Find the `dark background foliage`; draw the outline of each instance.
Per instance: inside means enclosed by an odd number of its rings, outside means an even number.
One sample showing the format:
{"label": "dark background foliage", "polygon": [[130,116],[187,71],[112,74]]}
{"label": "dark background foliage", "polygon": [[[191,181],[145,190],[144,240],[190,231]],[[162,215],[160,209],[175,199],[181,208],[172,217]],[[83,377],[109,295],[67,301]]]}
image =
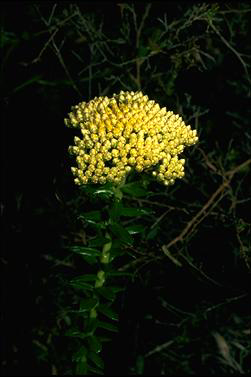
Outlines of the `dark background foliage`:
{"label": "dark background foliage", "polygon": [[[4,375],[35,375],[72,374],[72,342],[63,334],[71,322],[66,310],[77,302],[78,297],[67,285],[68,279],[90,268],[83,261],[67,253],[64,246],[92,236],[92,232],[76,219],[81,212],[101,208],[102,202],[90,200],[74,186],[70,169],[72,162],[67,153],[75,133],[65,127],[63,121],[72,105],[99,95],[110,95],[120,90],[142,90],[152,99],[182,115],[186,121],[198,130],[201,143],[187,151],[186,178],[169,189],[151,181],[148,187],[150,196],[141,201],[135,194],[127,202],[139,207],[145,199],[155,211],[153,217],[140,223],[153,232],[149,240],[135,237],[136,249],[145,255],[143,261],[131,266],[135,279],[122,281],[126,288],[115,304],[120,315],[120,330],[104,348],[105,373],[115,375],[142,374],[184,374],[221,375],[250,373],[250,306],[248,287],[250,275],[250,169],[248,165],[234,175],[228,187],[213,201],[215,205],[180,247],[174,244],[174,258],[181,258],[182,267],[161,251],[161,246],[174,239],[200,210],[227,177],[226,173],[250,158],[250,8],[247,3],[216,4],[180,2],[155,2],[147,9],[148,3],[109,3],[103,2],[55,3],[1,2],[1,153],[2,161],[1,178],[2,186],[1,213],[3,236],[1,242],[2,371]],[[126,257],[116,266],[121,268],[131,261]],[[230,351],[224,356],[221,348],[225,341]]]}

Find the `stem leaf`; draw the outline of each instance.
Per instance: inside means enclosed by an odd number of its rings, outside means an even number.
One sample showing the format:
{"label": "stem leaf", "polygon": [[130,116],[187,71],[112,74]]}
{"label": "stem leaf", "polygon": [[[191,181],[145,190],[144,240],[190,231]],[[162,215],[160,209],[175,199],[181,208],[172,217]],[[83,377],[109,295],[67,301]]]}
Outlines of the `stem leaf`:
{"label": "stem leaf", "polygon": [[110,225],[111,230],[114,235],[121,239],[124,243],[131,244],[133,243],[133,240],[131,236],[127,230],[122,226],[120,224],[114,223]]}
{"label": "stem leaf", "polygon": [[95,256],[99,256],[101,255],[101,251],[97,249],[87,247],[79,246],[73,246],[69,247],[69,250],[75,253],[85,256],[91,256],[89,257]]}
{"label": "stem leaf", "polygon": [[97,309],[99,311],[106,316],[111,319],[117,321],[119,320],[119,318],[118,314],[114,312],[111,308],[105,305],[100,304]]}
{"label": "stem leaf", "polygon": [[96,366],[102,369],[104,368],[104,363],[102,359],[97,353],[90,351],[88,354],[88,358],[90,358]]}
{"label": "stem leaf", "polygon": [[89,337],[88,336],[87,340],[89,344],[91,351],[96,352],[94,353],[99,353],[102,349],[102,344],[99,340],[95,335],[93,335]]}
{"label": "stem leaf", "polygon": [[143,225],[134,225],[126,227],[126,231],[127,230],[129,234],[135,234],[144,232],[145,228]]}
{"label": "stem leaf", "polygon": [[105,329],[109,331],[116,332],[118,332],[118,330],[117,326],[114,325],[110,323],[102,321],[98,321],[98,327],[104,328]]}
{"label": "stem leaf", "polygon": [[111,301],[113,301],[116,297],[116,295],[114,291],[109,287],[101,287],[96,289],[98,293],[99,293],[105,298]]}
{"label": "stem leaf", "polygon": [[80,307],[79,312],[89,311],[90,310],[96,306],[98,302],[99,301],[95,298],[91,298],[89,299],[82,299],[80,303]]}

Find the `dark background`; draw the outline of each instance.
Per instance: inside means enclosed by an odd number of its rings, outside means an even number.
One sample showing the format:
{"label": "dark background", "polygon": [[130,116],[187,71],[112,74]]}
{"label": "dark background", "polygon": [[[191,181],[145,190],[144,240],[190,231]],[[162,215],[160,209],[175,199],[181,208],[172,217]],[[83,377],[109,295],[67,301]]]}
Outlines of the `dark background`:
{"label": "dark background", "polygon": [[[31,2],[8,3],[1,3],[1,30],[10,34],[11,42],[5,44],[2,39],[1,94],[1,179],[2,185],[1,214],[3,234],[1,238],[1,281],[2,285],[1,310],[1,346],[3,375],[49,375],[60,369],[59,354],[64,354],[64,367],[67,374],[67,344],[60,327],[55,324],[58,310],[71,302],[69,291],[62,294],[63,281],[74,274],[77,267],[66,262],[67,254],[63,251],[64,238],[76,230],[77,225],[74,221],[75,204],[71,208],[71,200],[78,192],[73,183],[69,166],[68,145],[72,143],[74,132],[65,127],[63,121],[73,104],[88,98],[88,85],[84,83],[79,85],[81,97],[71,85],[65,83],[65,72],[52,50],[48,48],[37,63],[29,63],[37,56],[48,39],[48,34],[38,34],[44,27]],[[236,243],[233,228],[236,220],[229,215],[225,229],[212,223],[207,229],[201,229],[189,246],[195,260],[197,255],[207,265],[214,278],[224,285],[220,288],[201,281],[188,270],[181,273],[173,266],[153,265],[138,282],[131,283],[118,304],[121,311],[121,331],[104,353],[109,374],[124,373],[144,348],[144,343],[151,342],[158,344],[165,341],[164,330],[145,318],[146,313],[164,322],[172,322],[173,317],[157,304],[157,298],[166,295],[185,312],[203,313],[203,306],[207,301],[216,304],[229,297],[244,297],[230,304],[220,314],[211,317],[206,324],[197,316],[197,324],[187,329],[199,337],[223,325],[236,312],[236,318],[250,318],[250,303],[248,299],[248,283],[250,275],[245,264],[236,253],[228,254],[231,236]],[[231,138],[238,153],[234,166],[250,157],[250,121],[247,117],[250,106],[250,91],[244,90],[244,71],[236,56],[218,43],[220,63],[203,72],[194,67],[180,70],[174,87],[183,101],[182,92],[189,92],[194,103],[209,109],[203,124],[206,152],[214,151],[226,156]],[[113,35],[118,33],[119,6],[111,3],[85,2],[82,6],[82,11],[105,19],[105,29]],[[162,15],[168,9],[169,18],[178,18],[190,6],[179,2],[163,3],[153,4],[148,29],[154,28],[154,20]],[[250,52],[250,21],[237,34],[235,43],[240,51]],[[71,38],[67,35],[62,51],[66,63],[69,55],[69,67],[77,83],[77,63],[70,60]],[[237,207],[236,216],[250,224],[250,212],[246,203]],[[208,199],[198,192],[192,190],[190,198],[198,200],[198,208]],[[207,366],[200,368],[196,359],[190,363],[195,374],[206,373]],[[148,365],[147,375],[158,371],[161,363],[158,359]],[[53,3],[38,3],[41,12],[49,14]],[[243,197],[251,196],[247,176],[243,181]],[[207,172],[203,173],[195,163],[193,174],[209,180]],[[228,110],[239,115],[238,127],[227,114]],[[82,51],[88,60],[90,54],[87,42]],[[180,190],[180,198],[186,200],[190,192]],[[129,57],[135,53],[126,45],[123,50]],[[137,4],[136,8],[139,15],[143,13],[143,4]],[[57,9],[59,13],[68,5],[60,2]],[[93,96],[98,95],[96,79],[93,85]],[[175,95],[168,101],[178,108]],[[236,83],[232,91],[227,83],[229,80]],[[118,83],[107,94],[120,89]],[[51,351],[43,353],[43,343]],[[217,368],[212,367],[212,374],[217,373]],[[165,97],[160,95],[160,101],[165,102]],[[176,286],[170,289],[170,281]],[[138,342],[131,334],[137,334]],[[215,188],[213,181],[208,187]],[[150,96],[151,84],[147,87]],[[157,92],[153,83],[153,94]],[[168,273],[168,285],[165,279]]]}

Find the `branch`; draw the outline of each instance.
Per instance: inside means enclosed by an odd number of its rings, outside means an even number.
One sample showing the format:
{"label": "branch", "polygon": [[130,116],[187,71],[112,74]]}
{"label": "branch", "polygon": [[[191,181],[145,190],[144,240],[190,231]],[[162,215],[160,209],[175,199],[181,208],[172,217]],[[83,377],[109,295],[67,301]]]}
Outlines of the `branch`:
{"label": "branch", "polygon": [[209,23],[209,25],[220,38],[225,45],[235,54],[241,63],[247,76],[248,80],[249,81],[250,81],[249,74],[247,69],[247,65],[246,64],[242,58],[240,53],[232,46],[231,45],[221,34],[213,24],[210,20]]}
{"label": "branch", "polygon": [[[141,33],[146,19],[149,13],[151,6],[151,4],[148,4],[145,9],[145,11],[140,24],[139,28],[137,28],[136,33],[136,48],[137,54],[139,49]],[[135,82],[136,82],[139,89],[140,89],[141,85],[141,78],[140,71],[140,67],[142,63],[141,59],[138,57],[137,56],[136,63],[136,75]],[[137,23],[134,24],[137,25]]]}
{"label": "branch", "polygon": [[206,212],[209,208],[214,202],[218,195],[222,193],[229,185],[234,175],[244,167],[250,164],[251,163],[251,159],[248,159],[243,163],[233,169],[228,171],[225,175],[229,177],[225,180],[212,195],[208,201],[207,201],[203,207],[192,219],[177,237],[176,237],[167,244],[162,246],[162,250],[165,252],[172,246],[178,242],[182,242],[187,234],[191,229],[192,228],[196,228],[196,227],[200,221],[200,217],[205,217],[206,213]]}

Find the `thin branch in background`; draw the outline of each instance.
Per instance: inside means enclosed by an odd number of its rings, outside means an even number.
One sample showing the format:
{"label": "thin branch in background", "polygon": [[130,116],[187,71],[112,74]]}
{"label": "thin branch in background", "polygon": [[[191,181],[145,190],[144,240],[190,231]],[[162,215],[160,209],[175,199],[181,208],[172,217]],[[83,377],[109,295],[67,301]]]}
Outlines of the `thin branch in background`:
{"label": "thin branch in background", "polygon": [[[139,51],[140,41],[142,30],[143,29],[146,18],[148,17],[151,6],[150,2],[146,7],[140,24],[138,28],[137,23],[137,19],[135,11],[133,13],[134,20],[136,31],[136,52],[138,55]],[[139,90],[141,87],[141,74],[140,69],[142,62],[140,57],[137,57],[136,60],[136,76],[134,79],[135,82]]]}
{"label": "thin branch in background", "polygon": [[74,13],[62,20],[52,27],[50,27],[55,11],[56,7],[56,3],[53,7],[48,21],[45,20],[40,11],[38,6],[35,6],[35,8],[39,14],[40,17],[44,24],[50,29],[46,30],[51,34],[49,38],[46,43],[45,43],[38,56],[29,63],[22,63],[23,65],[28,66],[29,64],[33,64],[39,62],[43,54],[49,46],[51,44],[53,47],[57,57],[58,57],[59,61],[63,68],[68,78],[72,85],[72,86],[81,97],[82,95],[71,76],[69,71],[64,62],[60,49],[63,45],[64,43],[64,39],[61,43],[61,45],[62,46],[58,47],[55,41],[55,37],[61,27],[71,19],[76,16],[76,13]]}
{"label": "thin branch in background", "polygon": [[64,61],[60,51],[55,42],[54,37],[52,40],[52,44],[54,48],[56,54],[68,78],[72,85],[72,86],[79,95],[81,98],[82,96],[82,94],[76,85]]}
{"label": "thin branch in background", "polygon": [[30,64],[34,64],[39,62],[40,61],[42,56],[46,50],[49,46],[55,36],[59,30],[60,29],[56,28],[47,41],[44,45],[36,58],[35,58],[30,62],[21,62],[20,64],[26,67],[30,65]]}
{"label": "thin branch in background", "polygon": [[242,58],[241,54],[229,43],[217,29],[214,24],[213,24],[211,20],[209,20],[209,25],[220,38],[225,45],[234,53],[241,63],[243,67],[248,80],[250,83],[249,71],[248,73],[247,65],[243,59]]}
{"label": "thin branch in background", "polygon": [[236,13],[240,14],[243,13],[247,13],[251,12],[251,8],[247,9],[242,9],[244,10],[234,9],[230,10],[220,11],[217,13],[223,14]]}
{"label": "thin branch in background", "polygon": [[54,4],[50,15],[47,23],[49,27],[50,24],[51,26],[52,19],[54,15],[57,5],[58,4]]}
{"label": "thin branch in background", "polygon": [[156,206],[163,208],[163,207],[168,208],[170,209],[168,210],[173,210],[182,211],[187,214],[189,214],[188,210],[186,208],[182,208],[174,206],[169,205],[164,203],[157,202],[145,199],[131,197],[124,195],[124,198],[129,200],[136,201],[141,205],[141,203],[144,203]]}
{"label": "thin branch in background", "polygon": [[156,353],[158,353],[162,351],[171,346],[174,342],[174,340],[170,340],[162,344],[157,346],[153,349],[144,355],[145,359],[146,358]]}
{"label": "thin branch in background", "polygon": [[228,176],[228,179],[225,179],[224,181],[212,195],[210,198],[203,207],[192,219],[177,237],[176,237],[167,244],[162,246],[162,251],[164,247],[164,249],[168,249],[175,244],[179,242],[182,242],[191,229],[194,229],[200,222],[200,218],[205,218],[205,215],[216,199],[230,184],[231,181],[234,175],[235,174],[242,169],[251,163],[251,159],[248,159],[243,163],[231,170],[225,173],[225,176]]}
{"label": "thin branch in background", "polygon": [[246,297],[247,297],[247,293],[244,293],[244,294],[237,296],[225,299],[224,302],[222,302],[218,304],[211,306],[204,310],[204,313],[207,313],[219,308],[220,307],[242,299]]}
{"label": "thin branch in background", "polygon": [[170,209],[169,209],[163,213],[151,226],[150,229],[152,229],[157,226],[159,222],[163,220],[163,218],[172,210]]}
{"label": "thin branch in background", "polygon": [[220,174],[217,169],[210,161],[208,157],[204,151],[200,147],[196,148],[200,151],[203,156],[205,160],[206,165],[214,172],[218,174]]}

